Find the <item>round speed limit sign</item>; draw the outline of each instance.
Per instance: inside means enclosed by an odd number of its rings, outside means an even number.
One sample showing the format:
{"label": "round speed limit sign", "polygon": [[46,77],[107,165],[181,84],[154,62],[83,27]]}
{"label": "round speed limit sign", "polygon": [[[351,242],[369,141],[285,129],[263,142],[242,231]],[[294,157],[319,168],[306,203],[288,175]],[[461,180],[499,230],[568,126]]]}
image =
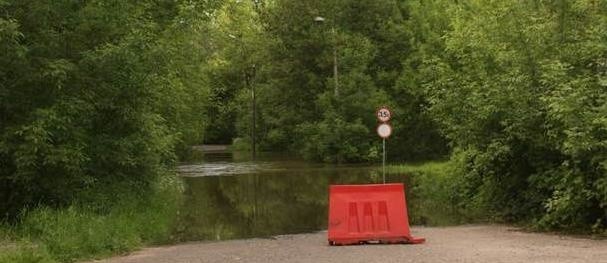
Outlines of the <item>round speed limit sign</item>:
{"label": "round speed limit sign", "polygon": [[391,135],[392,131],[392,126],[386,123],[381,123],[377,128],[377,132],[380,137],[384,139],[388,138]]}
{"label": "round speed limit sign", "polygon": [[391,118],[391,112],[386,106],[379,108],[376,113],[376,115],[379,121],[382,122],[388,122]]}

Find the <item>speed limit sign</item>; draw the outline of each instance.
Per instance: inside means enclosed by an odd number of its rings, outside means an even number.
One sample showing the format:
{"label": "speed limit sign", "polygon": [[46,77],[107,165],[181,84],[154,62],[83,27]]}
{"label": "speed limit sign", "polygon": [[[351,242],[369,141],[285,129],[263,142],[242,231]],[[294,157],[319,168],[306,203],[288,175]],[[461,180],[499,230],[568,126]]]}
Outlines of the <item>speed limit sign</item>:
{"label": "speed limit sign", "polygon": [[391,118],[391,111],[385,105],[377,110],[376,115],[379,121],[382,122],[388,122]]}
{"label": "speed limit sign", "polygon": [[385,185],[385,173],[386,151],[386,139],[391,136],[393,131],[392,127],[388,122],[391,118],[392,114],[388,107],[384,106],[379,108],[376,112],[376,116],[380,123],[377,127],[377,133],[382,139],[383,153],[382,164],[382,168],[383,182]]}

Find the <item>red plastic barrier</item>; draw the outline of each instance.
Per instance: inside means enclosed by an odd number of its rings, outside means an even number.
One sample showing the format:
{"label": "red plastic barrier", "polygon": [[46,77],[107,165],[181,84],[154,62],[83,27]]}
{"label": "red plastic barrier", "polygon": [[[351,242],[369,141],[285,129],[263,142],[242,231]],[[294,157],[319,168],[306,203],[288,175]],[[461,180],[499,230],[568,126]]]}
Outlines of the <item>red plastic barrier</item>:
{"label": "red plastic barrier", "polygon": [[330,245],[341,245],[358,244],[371,242],[388,243],[409,243],[416,244],[425,242],[425,238],[415,238],[410,235],[409,223],[403,184],[370,184],[366,185],[331,185],[329,195],[329,206],[328,239]]}

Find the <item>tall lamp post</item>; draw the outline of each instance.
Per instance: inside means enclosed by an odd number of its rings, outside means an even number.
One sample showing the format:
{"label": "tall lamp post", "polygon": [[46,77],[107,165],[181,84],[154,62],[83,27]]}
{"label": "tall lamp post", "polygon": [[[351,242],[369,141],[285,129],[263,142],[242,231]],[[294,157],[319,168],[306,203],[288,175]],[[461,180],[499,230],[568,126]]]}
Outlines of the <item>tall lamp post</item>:
{"label": "tall lamp post", "polygon": [[[338,67],[338,49],[336,41],[336,33],[334,24],[332,24],[331,27],[331,32],[333,43],[333,67],[334,89],[334,94],[335,98],[339,98],[339,88]],[[318,16],[313,19],[317,23],[323,23],[325,22],[325,18],[320,16]]]}

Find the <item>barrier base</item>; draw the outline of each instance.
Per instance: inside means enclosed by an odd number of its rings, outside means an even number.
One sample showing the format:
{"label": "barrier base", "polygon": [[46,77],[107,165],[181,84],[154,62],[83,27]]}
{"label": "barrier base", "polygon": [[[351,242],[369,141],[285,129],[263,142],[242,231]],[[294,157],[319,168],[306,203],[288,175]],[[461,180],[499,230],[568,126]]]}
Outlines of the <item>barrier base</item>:
{"label": "barrier base", "polygon": [[343,239],[329,240],[329,245],[334,246],[350,245],[371,244],[420,244],[425,242],[425,238],[403,237],[385,237],[387,238],[382,238],[362,239],[358,238],[348,239]]}

